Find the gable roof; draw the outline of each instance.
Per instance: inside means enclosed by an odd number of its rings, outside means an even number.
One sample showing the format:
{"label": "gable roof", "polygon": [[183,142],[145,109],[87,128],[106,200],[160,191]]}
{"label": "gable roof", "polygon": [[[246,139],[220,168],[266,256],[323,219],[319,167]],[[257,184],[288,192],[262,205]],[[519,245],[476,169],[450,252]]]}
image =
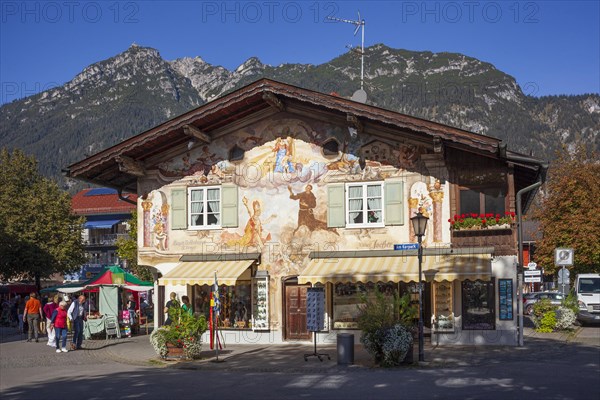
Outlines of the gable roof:
{"label": "gable roof", "polygon": [[[508,159],[500,139],[475,133],[355,101],[337,96],[329,95],[263,78],[137,135],[72,165],[65,171],[69,177],[123,190],[136,191],[137,176],[121,172],[123,157],[149,168],[156,165],[145,165],[152,157],[190,141],[190,136],[186,135],[184,126],[191,126],[208,135],[255,113],[266,111],[274,107],[298,107],[328,113],[346,120],[349,116],[358,120],[360,124],[388,128],[407,138],[432,145],[434,138],[443,141],[444,145],[494,157]],[[519,156],[516,164],[530,170],[532,176],[537,177],[541,170],[541,160]],[[532,183],[528,176],[523,183],[524,187]]]}
{"label": "gable roof", "polygon": [[[136,205],[119,199],[117,191],[113,189],[101,188],[95,188],[91,189],[84,189],[73,196],[71,202],[71,207],[74,214],[81,215],[112,214],[118,214],[129,213],[136,209]],[[134,202],[138,199],[136,194],[128,194],[123,196]]]}

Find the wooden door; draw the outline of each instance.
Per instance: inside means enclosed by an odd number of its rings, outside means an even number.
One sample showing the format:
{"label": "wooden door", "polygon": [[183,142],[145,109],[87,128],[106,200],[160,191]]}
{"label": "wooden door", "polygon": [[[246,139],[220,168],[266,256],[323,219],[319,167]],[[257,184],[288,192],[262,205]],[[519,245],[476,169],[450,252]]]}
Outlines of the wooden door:
{"label": "wooden door", "polygon": [[307,329],[306,304],[307,290],[308,286],[294,286],[285,286],[286,299],[286,339],[291,340],[305,340],[310,339],[310,333]]}

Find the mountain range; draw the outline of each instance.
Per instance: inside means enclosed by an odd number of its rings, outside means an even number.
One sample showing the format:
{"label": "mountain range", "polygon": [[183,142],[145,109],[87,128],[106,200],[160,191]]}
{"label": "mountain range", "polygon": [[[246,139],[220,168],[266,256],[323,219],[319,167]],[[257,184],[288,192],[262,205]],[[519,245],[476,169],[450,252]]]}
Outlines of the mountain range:
{"label": "mountain range", "polygon": [[[60,170],[73,163],[257,79],[265,77],[313,90],[349,97],[360,87],[360,59],[353,50],[320,65],[298,64],[265,65],[254,56],[232,71],[217,65],[211,65],[199,57],[166,61],[156,49],[133,45],[125,51],[113,57],[91,65],[64,85],[3,105],[0,109],[0,147],[20,148],[38,159],[41,173],[59,181],[62,186],[75,190],[82,186],[62,177]],[[600,94],[535,96],[526,95],[513,77],[497,69],[491,64],[462,54],[421,52],[390,48],[380,43],[365,49],[365,66],[364,87],[368,95],[367,103],[392,110],[502,139],[511,150],[551,160],[561,144],[574,145],[581,142],[596,150],[600,149]]]}

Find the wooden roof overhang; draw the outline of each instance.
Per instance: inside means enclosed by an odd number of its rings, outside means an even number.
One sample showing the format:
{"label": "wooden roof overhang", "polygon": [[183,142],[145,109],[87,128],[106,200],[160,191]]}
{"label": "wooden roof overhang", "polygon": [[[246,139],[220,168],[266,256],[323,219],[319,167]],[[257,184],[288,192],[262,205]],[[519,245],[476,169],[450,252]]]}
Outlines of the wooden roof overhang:
{"label": "wooden roof overhang", "polygon": [[[138,175],[123,172],[123,158],[133,162],[140,169],[151,169],[156,166],[161,155],[190,141],[189,126],[210,140],[222,135],[226,128],[255,114],[283,111],[311,113],[329,115],[333,120],[345,121],[365,129],[371,134],[400,139],[405,138],[413,142],[420,142],[432,146],[434,139],[442,141],[444,145],[494,158],[501,159],[502,145],[499,139],[414,117],[336,96],[321,93],[266,79],[262,79],[221,97],[69,166],[66,172],[69,177],[121,190],[136,192]],[[533,184],[532,176],[523,176],[523,180]],[[531,166],[535,170],[537,165],[534,161]]]}

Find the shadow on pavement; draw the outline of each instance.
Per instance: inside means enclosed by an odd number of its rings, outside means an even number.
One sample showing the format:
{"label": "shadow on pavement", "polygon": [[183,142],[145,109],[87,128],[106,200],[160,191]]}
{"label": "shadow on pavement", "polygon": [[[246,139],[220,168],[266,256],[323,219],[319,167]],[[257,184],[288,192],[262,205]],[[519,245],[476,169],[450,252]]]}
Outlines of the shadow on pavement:
{"label": "shadow on pavement", "polygon": [[[599,348],[573,343],[561,345],[552,339],[532,339],[526,348],[474,346],[458,348],[445,347],[429,348],[425,355],[427,360],[456,358],[458,362],[447,362],[448,368],[404,368],[386,369],[356,368],[320,368],[327,363],[335,364],[335,360],[320,362],[314,359],[304,363],[302,355],[309,346],[270,346],[256,347],[244,353],[232,354],[222,363],[203,362],[212,368],[200,371],[177,368],[158,368],[138,367],[116,373],[115,367],[107,366],[109,372],[104,373],[95,368],[64,370],[64,376],[43,382],[36,381],[5,388],[1,394],[3,400],[38,398],[75,398],[98,399],[129,398],[158,399],[187,398],[207,398],[282,399],[289,398],[368,399],[433,398],[453,399],[476,398],[496,399],[519,398],[587,399],[597,397],[597,380],[600,373]],[[244,364],[248,369],[229,371],[215,366]],[[305,364],[307,368],[293,368]],[[587,368],[574,368],[580,364]]]}

